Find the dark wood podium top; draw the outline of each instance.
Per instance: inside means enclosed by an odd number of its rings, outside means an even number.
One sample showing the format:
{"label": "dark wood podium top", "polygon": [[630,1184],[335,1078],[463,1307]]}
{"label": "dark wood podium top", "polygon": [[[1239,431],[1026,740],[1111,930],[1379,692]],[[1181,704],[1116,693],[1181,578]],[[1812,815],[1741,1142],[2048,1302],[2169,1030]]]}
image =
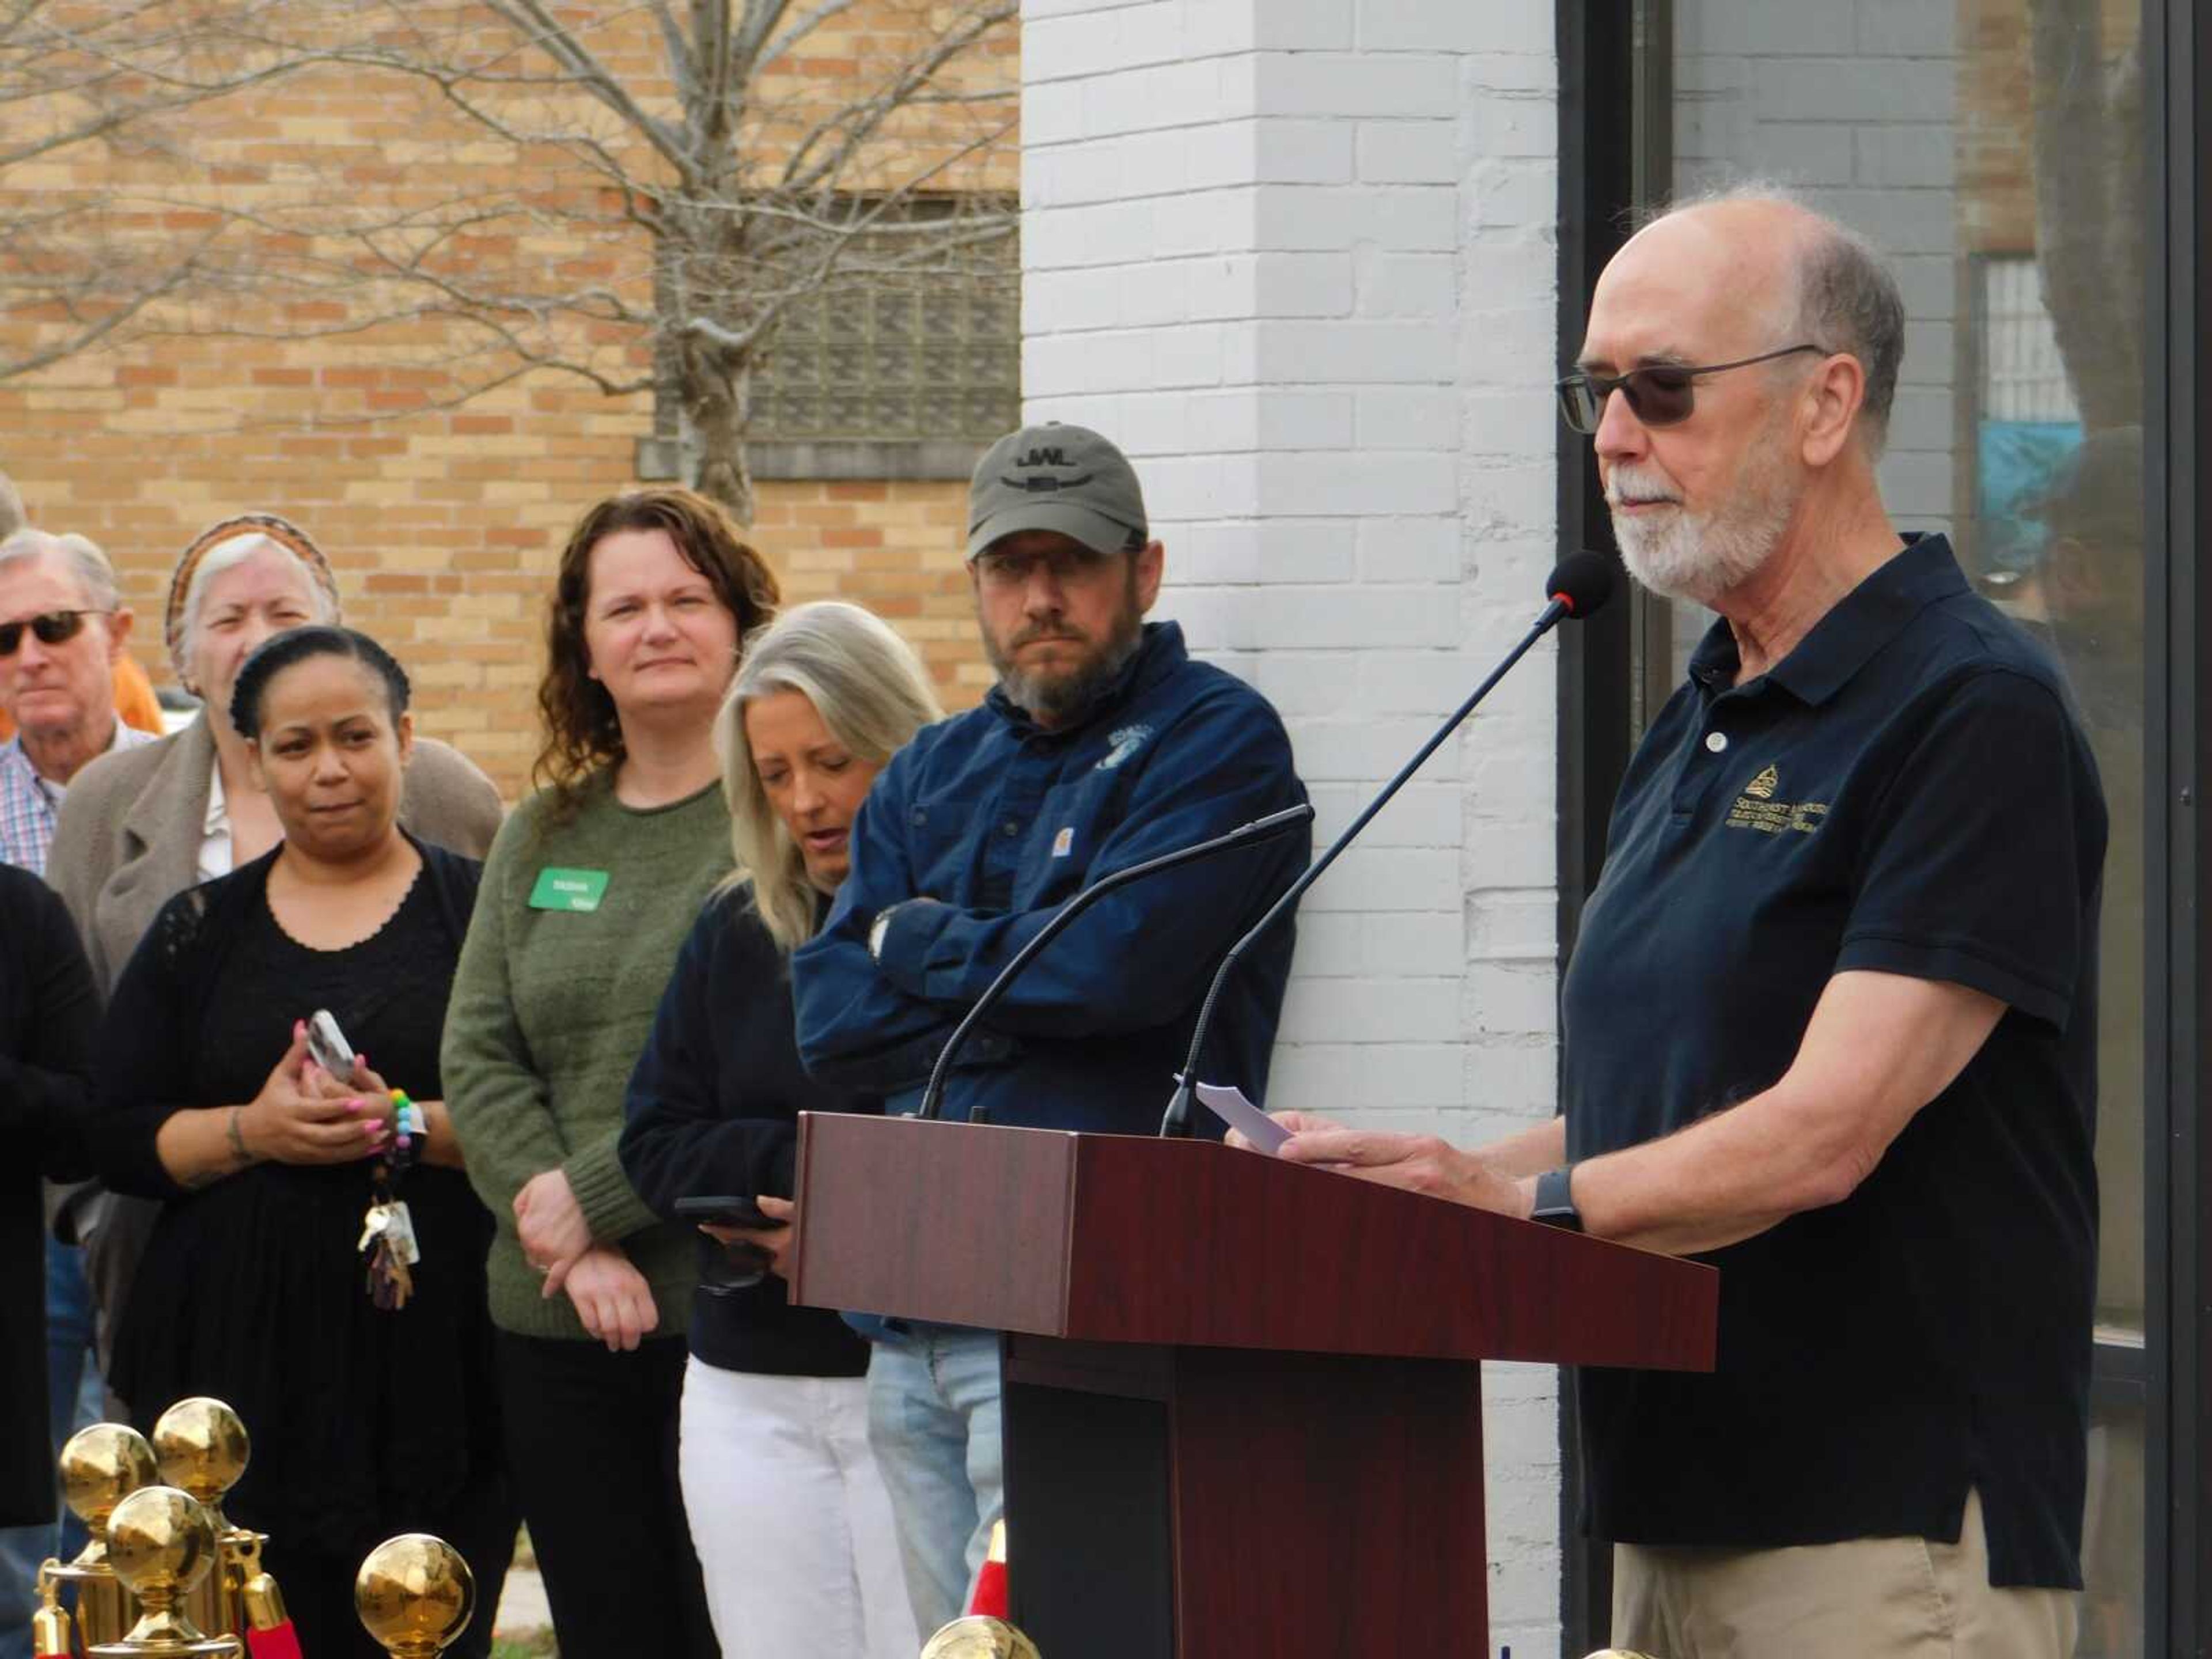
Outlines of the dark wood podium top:
{"label": "dark wood podium top", "polygon": [[811,1113],[803,1116],[797,1186],[803,1221],[792,1297],[815,1305],[1080,1340],[1470,1360],[1489,1358],[1704,1371],[1714,1364],[1718,1275],[1712,1268],[1212,1143]]}

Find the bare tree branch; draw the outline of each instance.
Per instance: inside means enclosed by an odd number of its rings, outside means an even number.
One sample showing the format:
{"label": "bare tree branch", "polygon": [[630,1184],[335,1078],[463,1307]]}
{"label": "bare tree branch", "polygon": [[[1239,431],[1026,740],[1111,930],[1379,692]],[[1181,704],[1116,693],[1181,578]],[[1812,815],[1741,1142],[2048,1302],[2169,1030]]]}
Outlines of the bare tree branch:
{"label": "bare tree branch", "polygon": [[[183,335],[317,343],[404,365],[421,397],[359,416],[375,422],[454,407],[531,374],[557,374],[616,398],[658,389],[682,409],[698,451],[697,483],[749,519],[751,484],[744,458],[754,376],[791,316],[823,295],[891,283],[1010,281],[1014,215],[1003,192],[1008,180],[1015,96],[1008,57],[984,55],[1017,26],[1017,0],[642,0],[591,9],[552,0],[0,0],[0,377]],[[337,79],[386,94],[407,126],[404,168],[356,172],[349,146],[262,153],[236,137],[252,100]],[[833,25],[858,27],[860,74],[848,54],[801,50]],[[62,161],[80,177],[112,171],[116,185],[48,189]],[[356,418],[321,410],[317,425]]]}
{"label": "bare tree branch", "polygon": [[[826,22],[850,11],[859,0],[822,0],[799,17],[771,43],[758,50],[755,60],[756,70],[771,67]],[[773,8],[779,17],[787,8],[780,4]]]}
{"label": "bare tree branch", "polygon": [[680,172],[689,177],[694,160],[678,133],[642,107],[618,78],[538,0],[483,0],[488,9],[511,23],[520,32],[531,35],[532,43],[545,51],[575,78],[576,85],[623,118]]}

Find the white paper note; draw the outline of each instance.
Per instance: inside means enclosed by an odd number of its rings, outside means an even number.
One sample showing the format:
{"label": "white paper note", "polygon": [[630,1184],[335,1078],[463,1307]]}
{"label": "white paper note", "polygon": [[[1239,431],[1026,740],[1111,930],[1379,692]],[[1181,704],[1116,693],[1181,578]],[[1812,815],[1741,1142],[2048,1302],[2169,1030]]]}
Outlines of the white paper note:
{"label": "white paper note", "polygon": [[1273,1156],[1291,1136],[1291,1131],[1255,1106],[1235,1085],[1225,1086],[1199,1083],[1194,1090],[1199,1101],[1231,1128],[1240,1132],[1257,1150]]}

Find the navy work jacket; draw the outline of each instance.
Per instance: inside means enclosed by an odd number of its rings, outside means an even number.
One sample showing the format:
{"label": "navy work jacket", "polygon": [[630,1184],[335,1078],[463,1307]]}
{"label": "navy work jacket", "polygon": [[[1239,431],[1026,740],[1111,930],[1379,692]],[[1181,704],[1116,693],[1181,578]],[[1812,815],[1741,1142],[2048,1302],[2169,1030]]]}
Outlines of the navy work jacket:
{"label": "navy work jacket", "polygon": [[[807,1068],[822,1081],[883,1094],[890,1112],[911,1112],[951,1026],[1067,898],[1098,878],[1305,800],[1281,720],[1263,696],[1224,671],[1190,659],[1178,625],[1147,624],[1139,649],[1091,713],[1070,726],[1045,731],[995,689],[983,706],[924,730],[881,773],[854,825],[851,869],[823,931],[792,957],[799,1048]],[[1311,836],[1298,831],[1133,883],[1096,904],[1036,957],[966,1047],[945,1093],[945,1115],[959,1120],[982,1108],[995,1124],[1141,1133],[1155,1133],[1184,1057],[1200,1001],[1223,953],[1305,866]],[[1218,1009],[1200,1074],[1261,1098],[1293,945],[1287,919],[1241,963]],[[894,915],[877,962],[866,938],[878,912],[915,898]]]}

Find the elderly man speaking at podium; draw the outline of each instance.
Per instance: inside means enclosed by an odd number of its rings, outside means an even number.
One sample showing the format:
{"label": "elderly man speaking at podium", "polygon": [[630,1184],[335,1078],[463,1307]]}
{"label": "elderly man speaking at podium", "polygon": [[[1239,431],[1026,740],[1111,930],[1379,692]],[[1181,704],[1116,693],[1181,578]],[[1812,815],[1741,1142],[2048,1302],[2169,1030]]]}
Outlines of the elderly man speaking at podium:
{"label": "elderly man speaking at podium", "polygon": [[1857,236],[1779,197],[1744,192],[1676,210],[1636,234],[1601,277],[1578,362],[1559,388],[1570,424],[1590,434],[1625,562],[1648,588],[1720,613],[1629,766],[1563,991],[1563,1117],[1481,1150],[1295,1119],[1282,1155],[1644,1248],[1702,1257],[1720,1268],[1719,1368],[1711,1376],[1589,1369],[1578,1376],[1590,1531],[1615,1543],[1614,1641],[1675,1659],[2063,1659],[2074,1651],[2096,1256],[2094,946],[2107,823],[2094,765],[2057,670],[2024,634],[1970,590],[1943,538],[1896,533],[1875,477],[1901,353],[1904,315],[1893,280]]}

